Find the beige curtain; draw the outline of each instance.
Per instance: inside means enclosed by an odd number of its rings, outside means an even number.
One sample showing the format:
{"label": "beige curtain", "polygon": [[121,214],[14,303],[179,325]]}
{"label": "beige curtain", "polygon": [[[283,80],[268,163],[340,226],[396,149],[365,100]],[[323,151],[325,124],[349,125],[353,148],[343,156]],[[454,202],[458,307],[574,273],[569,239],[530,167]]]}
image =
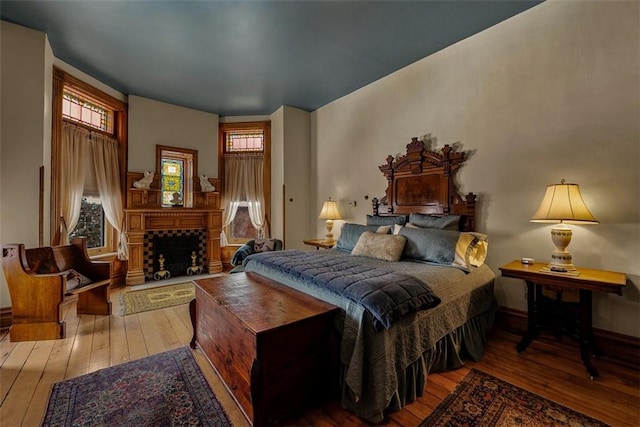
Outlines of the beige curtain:
{"label": "beige curtain", "polygon": [[91,137],[91,143],[93,154],[93,161],[102,207],[109,222],[118,232],[118,241],[117,250],[119,259],[124,260],[128,259],[128,252],[127,237],[124,226],[124,213],[123,209],[120,182],[120,172],[118,154],[118,141],[96,132],[92,132]]}
{"label": "beige curtain", "polygon": [[[225,227],[231,224],[236,214],[240,202],[246,201],[249,206],[249,213],[253,227],[265,238],[269,237],[269,231],[266,224],[264,206],[264,159],[262,153],[244,153],[225,156],[225,188],[223,200],[224,214],[223,222]],[[221,246],[227,246],[227,239],[223,230],[221,237]]]}
{"label": "beige curtain", "polygon": [[60,190],[59,188],[61,209],[60,215],[62,219],[60,223],[60,244],[65,245],[69,244],[69,233],[75,229],[79,219],[84,186],[84,164],[85,156],[84,152],[87,146],[90,135],[89,131],[67,123],[63,123],[60,156]]}

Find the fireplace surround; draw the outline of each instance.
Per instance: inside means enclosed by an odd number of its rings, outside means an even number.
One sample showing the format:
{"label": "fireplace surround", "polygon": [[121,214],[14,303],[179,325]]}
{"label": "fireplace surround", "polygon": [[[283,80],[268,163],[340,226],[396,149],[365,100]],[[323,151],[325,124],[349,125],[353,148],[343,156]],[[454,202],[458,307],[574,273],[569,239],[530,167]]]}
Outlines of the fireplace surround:
{"label": "fireplace surround", "polygon": [[145,234],[152,232],[160,232],[174,230],[199,230],[205,234],[205,242],[204,249],[200,263],[206,272],[211,273],[222,272],[222,267],[220,245],[220,235],[222,223],[222,209],[163,208],[157,209],[126,209],[126,227],[128,236],[129,259],[127,264],[126,285],[136,285],[145,283]]}

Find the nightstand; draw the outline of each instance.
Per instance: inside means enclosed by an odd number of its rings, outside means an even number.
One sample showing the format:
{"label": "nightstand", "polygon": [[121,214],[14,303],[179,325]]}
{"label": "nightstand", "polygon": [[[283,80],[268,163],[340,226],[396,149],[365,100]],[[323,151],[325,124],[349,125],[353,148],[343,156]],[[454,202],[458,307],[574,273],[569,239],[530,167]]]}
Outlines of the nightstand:
{"label": "nightstand", "polygon": [[307,240],[303,240],[304,244],[316,247],[316,250],[319,250],[320,248],[327,249],[331,248],[336,245],[337,241],[336,240],[326,239],[309,239]]}
{"label": "nightstand", "polygon": [[547,320],[544,315],[549,311],[542,293],[542,286],[552,288],[556,292],[558,303],[561,299],[562,291],[572,289],[579,291],[579,298],[578,309],[579,313],[578,328],[581,356],[587,371],[592,379],[599,376],[598,370],[593,364],[594,344],[592,322],[592,291],[621,294],[626,284],[626,274],[617,272],[591,269],[577,267],[575,271],[563,273],[544,271],[547,265],[543,263],[524,264],[518,259],[500,268],[502,276],[524,280],[527,286],[527,307],[528,311],[527,326],[527,331],[522,339],[516,346],[518,352],[523,352],[538,335],[541,329],[545,327]]}

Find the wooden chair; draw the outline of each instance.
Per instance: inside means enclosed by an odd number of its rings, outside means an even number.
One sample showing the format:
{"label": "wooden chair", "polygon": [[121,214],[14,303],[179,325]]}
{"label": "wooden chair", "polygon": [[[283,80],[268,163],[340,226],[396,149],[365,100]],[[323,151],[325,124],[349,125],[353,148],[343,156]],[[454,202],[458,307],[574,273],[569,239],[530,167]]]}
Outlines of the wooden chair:
{"label": "wooden chair", "polygon": [[46,340],[66,338],[65,324],[62,320],[62,306],[77,297],[77,314],[111,315],[111,303],[109,299],[109,287],[111,283],[111,261],[92,261],[87,254],[85,238],[75,238],[70,245],[53,246],[25,249],[24,244],[7,244],[2,246],[2,263],[11,298],[12,320],[10,331],[10,341]]}

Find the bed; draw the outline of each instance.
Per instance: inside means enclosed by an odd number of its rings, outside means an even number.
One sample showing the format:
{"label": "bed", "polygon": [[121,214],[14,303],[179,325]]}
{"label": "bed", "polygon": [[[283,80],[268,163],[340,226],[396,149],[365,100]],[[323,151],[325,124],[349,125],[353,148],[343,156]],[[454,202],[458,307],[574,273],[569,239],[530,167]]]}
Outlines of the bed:
{"label": "bed", "polygon": [[[487,333],[493,323],[496,304],[493,289],[495,274],[483,263],[487,247],[487,237],[476,232],[476,196],[470,193],[463,197],[458,193],[454,180],[455,173],[465,160],[465,154],[447,145],[438,152],[429,150],[427,142],[413,138],[403,156],[389,156],[379,168],[388,181],[384,197],[372,201],[373,213],[366,218],[366,224],[344,224],[336,248],[322,251],[282,251],[252,255],[244,261],[244,271],[256,273],[340,307],[335,323],[340,337],[341,374],[338,380],[342,391],[341,402],[344,407],[370,422],[381,422],[385,412],[399,409],[423,393],[428,373],[459,368],[467,357],[477,361],[482,357]],[[382,291],[372,290],[371,286],[381,286]]]}

